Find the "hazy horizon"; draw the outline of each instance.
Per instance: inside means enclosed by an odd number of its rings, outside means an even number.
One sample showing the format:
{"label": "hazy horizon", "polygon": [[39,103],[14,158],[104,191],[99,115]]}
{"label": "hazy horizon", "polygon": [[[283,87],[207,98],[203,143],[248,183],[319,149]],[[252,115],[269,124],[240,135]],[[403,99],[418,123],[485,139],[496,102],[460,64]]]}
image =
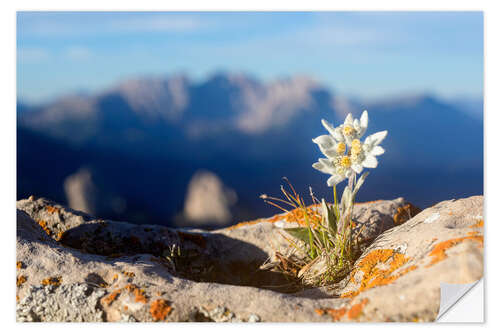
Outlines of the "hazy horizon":
{"label": "hazy horizon", "polygon": [[195,81],[202,81],[219,71],[244,73],[266,82],[277,78],[301,75],[310,76],[328,88],[342,95],[365,99],[379,98],[392,95],[429,93],[444,98],[452,98],[456,96],[479,97],[483,95],[483,14],[479,12],[200,12],[17,12],[17,99],[34,104],[44,102],[59,96],[77,92],[94,93],[129,78],[148,76],[169,76],[175,73],[184,73]]}

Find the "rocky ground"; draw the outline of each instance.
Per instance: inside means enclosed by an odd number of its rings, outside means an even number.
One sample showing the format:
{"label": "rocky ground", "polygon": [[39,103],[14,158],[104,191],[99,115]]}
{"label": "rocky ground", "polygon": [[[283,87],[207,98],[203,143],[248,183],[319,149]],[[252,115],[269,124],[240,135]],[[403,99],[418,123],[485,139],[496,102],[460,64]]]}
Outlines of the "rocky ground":
{"label": "rocky ground", "polygon": [[290,282],[283,274],[259,269],[266,260],[286,251],[287,244],[281,235],[284,227],[294,226],[300,214],[294,213],[282,214],[214,231],[171,229],[155,225],[136,225],[123,222],[103,220],[67,208],[45,199],[32,197],[17,202],[17,321],[184,321],[253,322],[404,321],[434,321],[439,310],[440,283],[471,283],[483,276],[483,196],[474,197],[445,201],[421,211],[401,198],[355,205],[354,221],[363,243],[363,252],[350,275],[336,285],[299,290],[290,287]]}

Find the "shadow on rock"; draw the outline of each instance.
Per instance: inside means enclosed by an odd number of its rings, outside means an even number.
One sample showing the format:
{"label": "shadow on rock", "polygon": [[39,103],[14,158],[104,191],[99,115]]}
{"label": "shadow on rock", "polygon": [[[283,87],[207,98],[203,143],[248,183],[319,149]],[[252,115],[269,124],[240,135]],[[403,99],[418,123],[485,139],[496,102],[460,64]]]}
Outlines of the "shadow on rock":
{"label": "shadow on rock", "polygon": [[285,293],[297,292],[302,289],[297,280],[284,274],[258,269],[269,256],[263,250],[252,244],[220,234],[213,234],[201,232],[188,232],[165,228],[150,228],[122,222],[107,221],[103,222],[82,224],[66,231],[59,242],[63,245],[87,253],[106,256],[110,259],[147,254],[154,256],[157,263],[165,267],[175,276],[199,282],[207,282],[263,288]]}

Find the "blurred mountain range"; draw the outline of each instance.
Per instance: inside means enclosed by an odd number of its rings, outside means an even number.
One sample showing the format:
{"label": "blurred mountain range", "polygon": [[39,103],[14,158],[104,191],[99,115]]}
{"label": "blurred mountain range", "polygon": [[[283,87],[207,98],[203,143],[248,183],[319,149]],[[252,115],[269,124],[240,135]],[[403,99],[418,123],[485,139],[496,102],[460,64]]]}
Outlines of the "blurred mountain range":
{"label": "blurred mountain range", "polygon": [[[482,101],[445,101],[430,95],[399,96],[375,101],[361,101],[342,97],[308,77],[287,78],[266,83],[242,74],[218,73],[203,82],[193,82],[183,75],[128,80],[97,94],[65,96],[44,105],[28,105],[19,100],[17,114],[17,198],[24,198],[32,194],[47,197],[62,203],[79,202],[97,216],[143,223],[174,224],[184,212],[188,185],[197,171],[204,170],[219,178],[209,182],[234,191],[237,201],[230,206],[231,223],[277,213],[276,209],[268,206],[257,197],[261,194],[277,195],[285,175],[303,195],[308,196],[310,185],[317,196],[332,200],[331,190],[326,185],[327,176],[310,168],[321,154],[311,139],[326,132],[319,121],[324,118],[338,125],[349,111],[358,117],[365,108],[369,111],[370,121],[367,134],[386,129],[390,132],[383,145],[387,152],[380,157],[379,167],[370,174],[357,200],[387,199],[403,196],[423,208],[441,200],[483,193],[483,142]],[[87,200],[79,189],[92,189]],[[204,189],[197,197],[210,196]],[[205,225],[216,225],[217,221],[207,221]]]}

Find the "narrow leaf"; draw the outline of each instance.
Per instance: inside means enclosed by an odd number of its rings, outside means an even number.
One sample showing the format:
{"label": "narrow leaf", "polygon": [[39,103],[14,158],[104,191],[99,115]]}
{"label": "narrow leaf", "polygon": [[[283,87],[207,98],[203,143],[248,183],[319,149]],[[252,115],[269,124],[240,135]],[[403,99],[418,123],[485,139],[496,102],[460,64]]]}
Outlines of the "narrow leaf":
{"label": "narrow leaf", "polygon": [[303,241],[307,244],[309,243],[310,239],[310,232],[309,228],[298,227],[296,228],[285,228],[284,231],[285,231],[292,236],[298,239]]}
{"label": "narrow leaf", "polygon": [[363,184],[365,180],[369,173],[370,172],[366,172],[364,173],[363,173],[357,182],[353,191],[353,196],[356,196],[357,193]]}
{"label": "narrow leaf", "polygon": [[323,198],[322,201],[323,218],[326,220],[329,231],[334,234],[337,232],[337,218],[333,208],[328,207],[328,206]]}

